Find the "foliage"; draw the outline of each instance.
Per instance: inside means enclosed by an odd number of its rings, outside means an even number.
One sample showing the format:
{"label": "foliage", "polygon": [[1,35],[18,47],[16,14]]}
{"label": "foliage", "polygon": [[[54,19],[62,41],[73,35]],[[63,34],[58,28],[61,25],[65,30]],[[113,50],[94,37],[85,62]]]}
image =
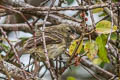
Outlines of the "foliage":
{"label": "foliage", "polygon": [[93,60],[96,56],[98,51],[98,47],[96,43],[97,42],[91,41],[89,41],[85,43],[84,50],[85,51],[87,52],[87,55],[90,60]]}
{"label": "foliage", "polygon": [[106,35],[101,35],[96,38],[96,42],[98,46],[98,51],[99,49],[98,56],[102,59],[100,60],[104,60],[103,61],[108,63],[109,61],[109,60],[107,56],[107,51],[105,47],[106,45],[107,39]]}
{"label": "foliage", "polygon": [[9,50],[9,46],[6,45],[2,43],[0,43],[0,46],[6,50],[7,52]]}
{"label": "foliage", "polygon": [[100,65],[103,61],[102,62],[101,58],[96,58],[92,60],[93,64]]}
{"label": "foliage", "polygon": [[114,2],[118,2],[118,0],[111,0]]}
{"label": "foliage", "polygon": [[106,20],[103,20],[99,22],[96,24],[96,32],[100,34],[106,34],[111,33],[111,28],[113,33],[114,32],[117,30],[117,26],[114,25],[112,30],[111,26],[111,22]]}
{"label": "foliage", "polygon": [[96,13],[103,12],[103,8],[97,8],[95,9],[94,10],[93,8],[92,13]]}
{"label": "foliage", "polygon": [[66,0],[68,4],[69,5],[73,3],[75,1],[73,0]]}
{"label": "foliage", "polygon": [[[120,13],[119,4],[120,6],[119,0],[112,0],[112,5],[107,5],[109,0],[57,0],[61,2],[59,3],[54,5],[53,4],[51,8],[48,7],[49,2],[45,4],[45,3],[40,1],[46,1],[44,0],[31,0],[35,2],[29,2],[29,1],[26,3],[31,5],[20,5],[22,4],[17,5],[17,2],[11,3],[11,2],[15,0],[9,1],[0,0],[4,3],[0,3],[0,15],[6,17],[5,23],[1,23],[0,26],[0,52],[3,52],[7,55],[4,55],[0,54],[0,62],[3,61],[7,62],[11,64],[9,69],[8,64],[4,66],[0,65],[0,71],[4,71],[3,66],[7,70],[11,69],[10,71],[0,72],[1,73],[5,74],[7,78],[6,79],[10,80],[15,77],[17,78],[22,76],[22,78],[30,78],[26,75],[30,74],[30,76],[34,74],[37,78],[46,75],[46,71],[49,70],[51,78],[61,78],[64,72],[70,69],[70,70],[74,69],[76,73],[75,67],[77,70],[82,66],[85,70],[90,71],[86,69],[89,69],[96,73],[107,80],[111,78],[111,75],[116,76],[120,78],[120,72],[116,68],[120,68],[119,65],[120,65],[119,61],[120,45],[120,32],[119,28],[120,24],[119,17]],[[33,35],[33,36],[29,38],[26,36],[19,38],[19,41],[14,42],[10,40],[8,36],[11,31],[16,31],[16,30],[20,31],[27,32]],[[24,56],[24,52],[30,55],[29,64],[25,65],[24,64],[24,60],[22,66],[22,62],[18,62],[21,61],[22,57],[20,56]],[[104,68],[106,64],[114,64],[114,69],[111,73],[106,70],[100,68]],[[66,80],[77,80],[77,78],[71,76],[67,76]],[[102,18],[96,24],[96,17],[93,15],[97,15]],[[73,40],[72,38],[74,38],[73,34],[76,34],[80,36],[78,38]],[[41,75],[40,71],[44,68],[43,67],[47,70]],[[19,68],[15,70],[10,67],[14,65]],[[9,19],[12,18],[7,15],[11,14],[10,16],[14,16],[16,18]],[[88,24],[89,20],[91,20],[93,24]],[[20,75],[25,71],[25,75],[26,76]],[[17,71],[20,73],[18,73],[14,72],[11,71]],[[17,70],[22,70],[22,73],[20,72]],[[13,72],[11,74],[10,74],[6,72]],[[77,6],[72,3],[77,3]],[[16,22],[13,25],[12,21]],[[23,20],[19,21],[18,20],[22,18],[22,19]],[[47,16],[45,18],[45,16],[47,12]],[[60,28],[61,24],[64,24]],[[74,15],[69,15],[72,13]],[[3,42],[7,42],[8,46],[7,44]],[[18,74],[20,76],[15,76]],[[8,27],[8,26],[12,26],[13,27]],[[79,67],[77,69],[76,66],[77,66]],[[67,3],[66,5],[65,3],[66,1]],[[74,68],[70,67],[74,66]],[[13,78],[9,78],[9,76],[11,77]],[[23,79],[21,80],[25,80],[27,79]],[[67,7],[63,7],[66,6],[67,5]],[[112,13],[107,13],[110,12]],[[45,22],[40,22],[43,21]],[[18,29],[15,28],[17,27]],[[18,41],[18,36],[17,39]]]}
{"label": "foliage", "polygon": [[[72,55],[75,50],[77,47],[78,46],[79,46],[76,52],[76,54],[79,54],[81,51],[83,44],[83,40],[77,39],[79,40],[74,40],[71,44],[69,48],[69,55]],[[79,42],[80,44],[81,45],[78,44]]]}
{"label": "foliage", "polygon": [[77,80],[73,77],[69,76],[68,78],[67,76],[67,80]]}

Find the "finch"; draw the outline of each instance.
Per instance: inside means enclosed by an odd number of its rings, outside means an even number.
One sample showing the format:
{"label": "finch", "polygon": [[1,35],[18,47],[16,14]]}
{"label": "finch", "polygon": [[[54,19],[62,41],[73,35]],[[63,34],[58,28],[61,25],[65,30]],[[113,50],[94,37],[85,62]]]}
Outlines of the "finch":
{"label": "finch", "polygon": [[[64,24],[60,24],[60,25],[48,27],[45,28],[45,36],[46,44],[48,52],[48,57],[51,59],[58,57],[59,55],[65,52],[66,48],[70,45],[71,41],[75,39],[76,37],[77,39],[77,37],[74,30],[68,25]],[[44,50],[43,46],[42,31],[38,31],[37,30],[36,35],[37,36],[29,38],[25,43],[23,47],[24,48],[24,52],[27,53],[29,53],[35,56],[35,57],[39,56],[39,60],[44,60],[45,58]],[[33,45],[37,44],[36,45],[36,46]],[[36,44],[35,42],[36,39]]]}

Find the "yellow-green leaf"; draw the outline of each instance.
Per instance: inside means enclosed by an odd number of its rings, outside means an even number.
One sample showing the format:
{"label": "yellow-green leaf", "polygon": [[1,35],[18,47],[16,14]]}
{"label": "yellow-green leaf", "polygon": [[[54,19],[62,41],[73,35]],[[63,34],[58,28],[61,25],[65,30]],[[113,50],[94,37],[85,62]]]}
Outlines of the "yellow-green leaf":
{"label": "yellow-green leaf", "polygon": [[96,44],[97,42],[99,52],[98,53],[99,59],[100,57],[103,61],[104,62],[110,63],[109,62],[109,60],[107,56],[107,51],[105,47],[107,41],[107,37],[106,36],[102,34],[103,35],[98,36],[96,39]]}
{"label": "yellow-green leaf", "polygon": [[77,79],[71,76],[70,76],[66,78],[68,79],[66,80],[75,80]]}
{"label": "yellow-green leaf", "polygon": [[107,16],[107,13],[103,12],[100,14],[99,13],[99,17],[106,16]]}
{"label": "yellow-green leaf", "polygon": [[99,65],[103,62],[102,61],[100,58],[97,58],[93,59],[92,63],[93,61],[93,64]]}
{"label": "yellow-green leaf", "polygon": [[[103,20],[99,22],[96,24],[96,32],[102,34],[106,34],[111,33],[111,22],[106,20]],[[115,32],[117,30],[117,26],[114,25],[112,31],[113,32]]]}
{"label": "yellow-green leaf", "polygon": [[80,42],[80,44],[76,52],[76,54],[79,54],[82,48],[83,44],[83,40],[82,39],[81,43],[79,38],[78,40],[74,40],[71,44],[69,48],[69,55],[73,55],[72,54],[78,45],[79,41]]}
{"label": "yellow-green leaf", "polygon": [[93,8],[92,13],[96,13],[103,12],[103,8],[97,8],[95,9],[94,10]]}
{"label": "yellow-green leaf", "polygon": [[84,47],[84,51],[87,52],[87,55],[90,60],[93,60],[97,54],[98,50],[97,44],[93,41],[91,42],[89,41],[88,43],[87,41]]}

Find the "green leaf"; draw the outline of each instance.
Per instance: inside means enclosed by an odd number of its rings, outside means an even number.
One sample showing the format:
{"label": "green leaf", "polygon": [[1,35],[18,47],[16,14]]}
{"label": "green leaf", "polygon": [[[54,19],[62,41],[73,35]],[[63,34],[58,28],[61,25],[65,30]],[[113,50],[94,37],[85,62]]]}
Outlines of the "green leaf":
{"label": "green leaf", "polygon": [[0,47],[1,46],[6,50],[8,51],[9,50],[9,46],[4,45],[6,44],[0,43]]}
{"label": "green leaf", "polygon": [[98,46],[97,46],[96,42],[93,41],[89,42],[91,41],[87,42],[86,43],[84,47],[84,51],[87,52],[87,55],[90,60],[93,60],[97,54],[98,50]]}
{"label": "green leaf", "polygon": [[118,0],[113,0],[113,2],[118,2]]}
{"label": "green leaf", "polygon": [[70,76],[66,78],[68,79],[66,80],[75,80],[77,79],[71,76]]}
{"label": "green leaf", "polygon": [[117,33],[112,33],[111,36],[111,40],[116,41],[117,39]]}
{"label": "green leaf", "polygon": [[23,46],[25,42],[26,41],[30,38],[26,37],[22,37],[18,39],[22,40],[21,41],[19,45],[19,46],[23,47]]}
{"label": "green leaf", "polygon": [[103,12],[103,8],[97,8],[95,9],[94,10],[93,8],[92,13],[96,13]]}
{"label": "green leaf", "polygon": [[99,52],[98,53],[99,59],[100,57],[102,61],[103,59],[103,62],[105,62],[109,63],[109,60],[107,56],[107,51],[105,47],[107,40],[107,36],[103,34],[99,36],[96,38],[96,44],[97,42]]}
{"label": "green leaf", "polygon": [[[99,22],[96,24],[96,32],[100,34],[106,34],[111,33],[111,22],[106,20],[103,20]],[[117,30],[117,26],[113,26],[112,32],[115,32]]]}
{"label": "green leaf", "polygon": [[73,0],[66,0],[68,4],[69,5],[73,3],[75,1]]}
{"label": "green leaf", "polygon": [[6,57],[7,60],[12,58],[14,55],[14,53],[12,52],[7,56]]}

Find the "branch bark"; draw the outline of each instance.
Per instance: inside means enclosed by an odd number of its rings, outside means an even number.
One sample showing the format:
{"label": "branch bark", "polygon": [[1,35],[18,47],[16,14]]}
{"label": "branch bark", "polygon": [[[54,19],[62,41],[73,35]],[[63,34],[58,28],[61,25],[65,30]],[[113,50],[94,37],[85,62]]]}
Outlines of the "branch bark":
{"label": "branch bark", "polygon": [[[0,71],[5,71],[3,69],[4,66],[5,68],[11,76],[13,78],[16,80],[27,80],[23,77],[25,77],[22,69],[19,68],[12,64],[5,61],[0,61]],[[30,73],[26,72],[27,74],[27,78],[28,76],[29,80],[31,79],[38,80],[43,80],[39,78],[34,76]],[[3,73],[4,73],[5,72],[3,72]]]}
{"label": "branch bark", "polygon": [[81,64],[82,64],[94,72],[103,77],[107,79],[107,80],[112,78],[116,76],[116,75],[113,74],[99,67],[100,66],[95,65],[88,60],[84,57],[82,58],[81,59]]}

